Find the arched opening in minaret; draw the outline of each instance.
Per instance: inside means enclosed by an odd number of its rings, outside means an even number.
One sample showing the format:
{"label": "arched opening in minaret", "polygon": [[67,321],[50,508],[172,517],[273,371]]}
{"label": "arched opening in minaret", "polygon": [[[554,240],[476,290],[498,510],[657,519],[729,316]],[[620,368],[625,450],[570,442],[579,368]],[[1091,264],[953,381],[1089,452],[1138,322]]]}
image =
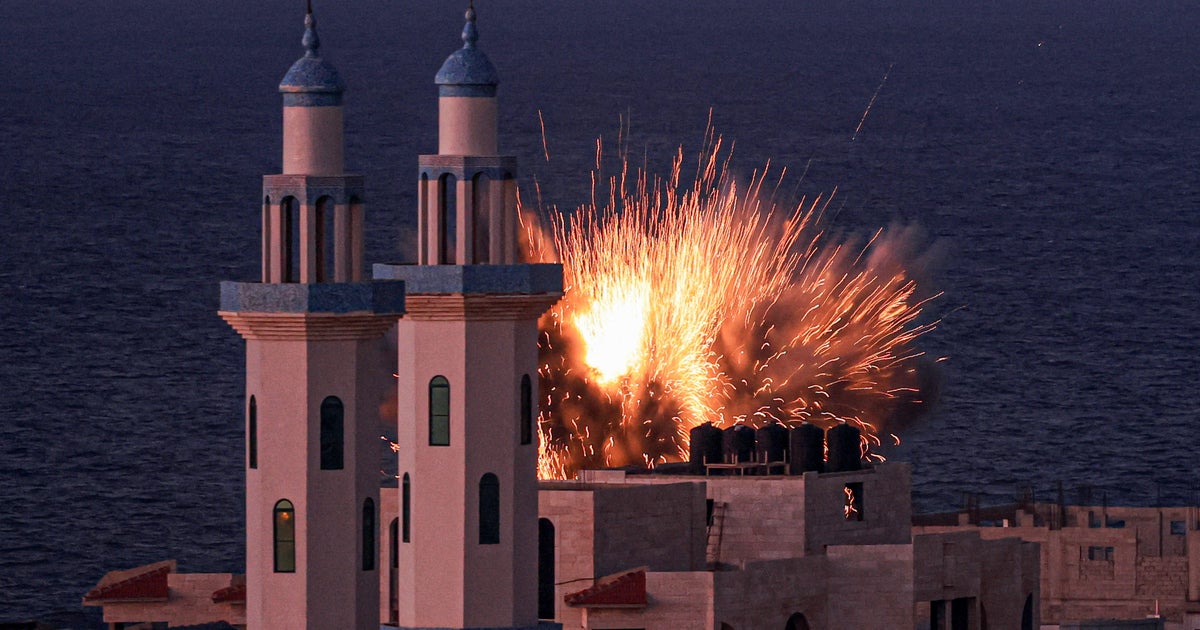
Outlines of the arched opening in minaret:
{"label": "arched opening in minaret", "polygon": [[458,224],[457,199],[457,178],[451,174],[443,174],[438,181],[438,197],[437,206],[439,210],[437,214],[438,226],[438,264],[457,264],[457,228]]}
{"label": "arched opening in minaret", "polygon": [[549,519],[539,517],[538,524],[538,618],[547,620],[555,618],[555,526]]}
{"label": "arched opening in minaret", "polygon": [[272,281],[273,270],[272,249],[273,222],[271,217],[272,209],[273,209],[270,196],[264,196],[261,216],[262,252],[261,260],[262,264],[261,277],[261,281],[265,283]]}
{"label": "arched opening in minaret", "polygon": [[301,265],[300,260],[301,244],[299,234],[299,204],[294,197],[288,196],[280,201],[280,221],[281,225],[280,244],[282,248],[281,257],[281,278],[283,282],[299,282]]}
{"label": "arched opening in minaret", "polygon": [[479,485],[479,544],[500,544],[500,490],[498,477],[492,473],[485,473],[481,478]]}
{"label": "arched opening in minaret", "polygon": [[316,282],[329,282],[335,279],[335,264],[337,252],[338,231],[335,224],[336,207],[332,198],[328,196],[322,196],[317,200],[315,211],[315,233],[314,237],[315,255]]}
{"label": "arched opening in minaret", "polygon": [[496,262],[491,255],[490,249],[491,219],[491,198],[490,194],[491,180],[486,173],[478,173],[472,179],[472,215],[473,235],[472,264],[484,264]]}
{"label": "arched opening in minaret", "polygon": [[344,405],[339,398],[331,396],[323,400],[320,407],[320,469],[325,470],[341,470],[344,466]]}
{"label": "arched opening in minaret", "polygon": [[398,594],[399,536],[399,518],[393,518],[390,524],[389,531],[390,552],[389,573],[389,624],[398,625]]}
{"label": "arched opening in minaret", "polygon": [[785,626],[785,630],[810,630],[810,626],[805,616],[800,613],[795,613],[788,618]]}
{"label": "arched opening in minaret", "polygon": [[286,499],[281,499],[274,506],[273,515],[274,571],[286,573],[295,572],[295,512],[293,504]]}
{"label": "arched opening in minaret", "polygon": [[366,498],[363,503],[361,524],[362,528],[362,571],[373,571],[375,567],[377,554],[375,540],[376,521],[375,516],[375,504],[372,498]]}
{"label": "arched opening in minaret", "polygon": [[404,473],[402,481],[401,504],[402,542],[406,543],[410,543],[411,521],[410,517],[411,507],[411,486],[409,473]]}
{"label": "arched opening in minaret", "polygon": [[339,263],[345,268],[338,269],[336,273],[339,282],[357,282],[362,280],[362,273],[364,226],[364,212],[362,200],[356,196],[351,196],[349,200],[349,216],[347,221],[349,234],[341,239],[342,246],[348,249],[342,254],[338,254]]}
{"label": "arched opening in minaret", "polygon": [[534,417],[532,393],[532,382],[530,376],[527,374],[522,376],[520,384],[520,409],[519,426],[520,444],[525,445],[531,444],[533,439],[533,433]]}
{"label": "arched opening in minaret", "polygon": [[247,450],[248,468],[257,470],[257,405],[255,396],[251,395],[248,402],[247,419]]}

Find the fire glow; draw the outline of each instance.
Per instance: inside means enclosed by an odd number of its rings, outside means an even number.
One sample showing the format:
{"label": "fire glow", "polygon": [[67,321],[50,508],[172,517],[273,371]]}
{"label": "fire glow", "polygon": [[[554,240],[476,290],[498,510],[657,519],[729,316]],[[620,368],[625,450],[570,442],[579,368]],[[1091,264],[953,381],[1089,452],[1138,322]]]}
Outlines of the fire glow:
{"label": "fire glow", "polygon": [[[833,239],[819,225],[829,203],[820,199],[782,208],[765,189],[767,168],[741,186],[730,173],[721,138],[709,134],[692,181],[683,181],[685,155],[680,148],[666,180],[630,170],[624,159],[618,175],[601,178],[602,146],[598,141],[591,202],[568,214],[552,211],[548,227],[540,225],[534,212],[522,211],[527,260],[563,263],[565,295],[540,321],[540,477],[569,478],[579,469],[631,465],[653,466],[686,459],[690,429],[708,420],[723,428],[742,422],[756,427],[771,419],[792,425],[805,420],[826,427],[845,421],[862,429],[866,454],[883,436],[901,429],[899,421],[922,404],[928,390],[915,342],[935,326],[918,320],[927,301],[902,263],[915,259],[908,231],[878,232],[864,246]],[[597,182],[608,195],[596,195]]]}

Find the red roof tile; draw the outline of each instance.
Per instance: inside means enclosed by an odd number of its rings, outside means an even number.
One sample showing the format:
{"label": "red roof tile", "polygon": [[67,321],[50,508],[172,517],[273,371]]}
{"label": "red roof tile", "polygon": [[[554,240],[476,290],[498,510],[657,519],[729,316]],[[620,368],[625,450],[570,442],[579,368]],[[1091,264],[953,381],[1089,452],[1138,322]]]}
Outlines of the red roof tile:
{"label": "red roof tile", "polygon": [[169,597],[168,579],[167,575],[175,569],[175,561],[164,561],[125,571],[113,571],[106,575],[97,586],[84,596],[84,603],[128,601],[166,601]]}
{"label": "red roof tile", "polygon": [[638,608],[647,606],[646,572],[644,567],[635,570],[602,578],[592,587],[565,596],[564,600],[569,606],[591,608]]}
{"label": "red roof tile", "polygon": [[211,598],[214,603],[245,603],[246,599],[246,585],[242,583],[232,585],[213,592]]}

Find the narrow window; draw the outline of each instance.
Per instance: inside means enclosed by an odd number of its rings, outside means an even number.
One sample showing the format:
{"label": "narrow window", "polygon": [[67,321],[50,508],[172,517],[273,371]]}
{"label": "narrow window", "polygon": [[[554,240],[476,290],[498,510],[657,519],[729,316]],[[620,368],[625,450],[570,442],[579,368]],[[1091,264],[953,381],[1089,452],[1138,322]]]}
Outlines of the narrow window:
{"label": "narrow window", "polygon": [[411,490],[410,477],[408,473],[405,473],[402,481],[401,520],[402,535],[401,540],[405,543],[410,543],[410,533],[411,527],[410,522]]}
{"label": "narrow window", "polygon": [[389,566],[394,569],[399,567],[398,558],[398,543],[400,542],[399,533],[399,519],[397,518],[391,520],[389,529],[390,539],[390,562]]}
{"label": "narrow window", "polygon": [[550,519],[540,518],[538,522],[538,615],[539,619],[555,619],[555,527]]}
{"label": "narrow window", "polygon": [[274,541],[274,572],[289,573],[295,572],[295,514],[293,504],[284,498],[275,504],[274,513],[273,537]]}
{"label": "narrow window", "polygon": [[247,423],[248,424],[247,433],[248,465],[249,469],[257,469],[257,406],[255,397],[252,395],[249,400],[248,406]]}
{"label": "narrow window", "polygon": [[431,379],[429,386],[429,445],[434,446],[448,446],[450,442],[450,388],[448,380],[444,377],[439,375]]}
{"label": "narrow window", "polygon": [[325,470],[338,470],[343,469],[343,451],[344,439],[343,424],[344,408],[342,402],[337,397],[329,396],[322,401],[320,409],[320,469]]}
{"label": "narrow window", "polygon": [[498,477],[491,473],[485,473],[479,483],[479,544],[500,544],[500,494]]}
{"label": "narrow window", "polygon": [[284,282],[300,282],[300,253],[302,245],[299,235],[299,205],[294,197],[288,197],[282,200],[280,210],[281,214],[282,232],[281,236],[283,248],[282,257],[282,278]]}
{"label": "narrow window", "polygon": [[532,444],[533,428],[532,382],[528,374],[522,376],[520,387],[520,444],[525,445]]}
{"label": "narrow window", "polygon": [[364,571],[373,571],[375,568],[376,556],[375,533],[375,506],[374,502],[370,497],[364,500],[362,511],[362,566]]}

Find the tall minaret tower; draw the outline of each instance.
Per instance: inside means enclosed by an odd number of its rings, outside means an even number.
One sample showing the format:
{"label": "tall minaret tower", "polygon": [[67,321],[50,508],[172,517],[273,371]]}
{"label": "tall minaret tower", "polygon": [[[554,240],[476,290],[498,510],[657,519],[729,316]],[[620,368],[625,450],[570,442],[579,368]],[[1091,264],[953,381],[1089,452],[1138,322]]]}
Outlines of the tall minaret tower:
{"label": "tall minaret tower", "polygon": [[462,48],[450,56],[435,77],[439,92],[439,153],[419,157],[418,265],[375,265],[375,278],[403,279],[407,287],[407,314],[398,324],[398,426],[400,489],[398,617],[400,628],[537,628],[537,319],[562,293],[562,266],[517,264],[517,221],[515,205],[515,158],[497,156],[497,72],[478,47],[474,7],[467,10]]}
{"label": "tall minaret tower", "polygon": [[376,630],[379,626],[377,547],[379,490],[378,406],[381,397],[362,376],[372,368],[369,358],[403,309],[402,282],[362,283],[363,178],[343,173],[343,84],[336,70],[322,58],[310,4],[303,41],[306,54],[293,65],[279,86],[283,96],[283,174],[264,176],[261,283],[221,283],[221,316],[246,339],[246,427],[247,625],[250,630]]}

